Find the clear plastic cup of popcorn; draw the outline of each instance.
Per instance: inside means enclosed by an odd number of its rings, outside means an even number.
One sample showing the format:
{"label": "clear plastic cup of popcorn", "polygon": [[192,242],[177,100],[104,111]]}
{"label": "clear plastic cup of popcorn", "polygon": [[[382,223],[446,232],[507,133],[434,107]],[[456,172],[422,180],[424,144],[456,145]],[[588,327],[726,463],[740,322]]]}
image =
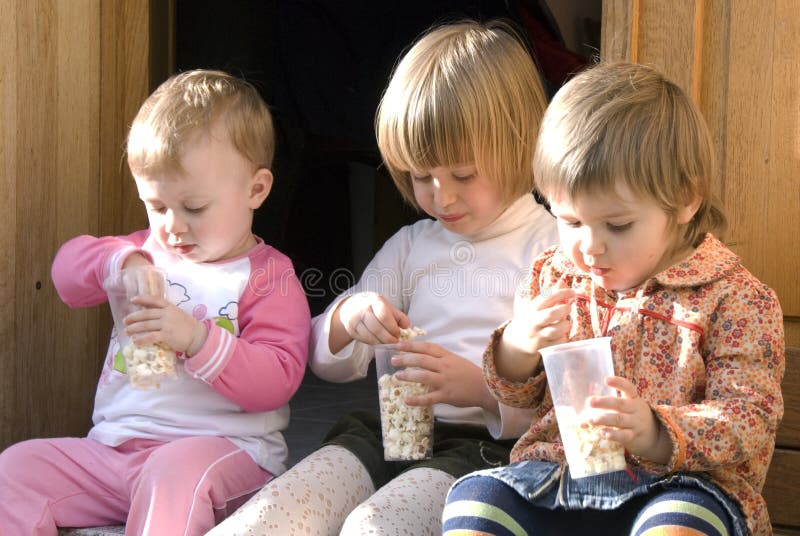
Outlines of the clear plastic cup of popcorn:
{"label": "clear plastic cup of popcorn", "polygon": [[614,374],[610,342],[610,336],[560,344],[540,349],[568,465],[572,478],[581,478],[626,469],[624,450],[621,444],[603,437],[602,429],[589,421],[604,410],[587,407],[587,399],[592,396],[615,396],[614,390],[605,385],[605,378]]}
{"label": "clear plastic cup of popcorn", "polygon": [[168,286],[164,270],[153,266],[141,266],[120,271],[108,277],[103,283],[103,287],[107,294],[115,327],[116,335],[131,387],[139,389],[159,388],[163,380],[176,377],[176,354],[171,348],[158,344],[137,346],[125,332],[124,320],[126,316],[144,308],[130,302],[135,297],[141,295],[160,296],[166,298]]}
{"label": "clear plastic cup of popcorn", "polygon": [[395,373],[407,367],[396,366],[391,363],[392,356],[401,353],[394,344],[374,345],[379,394],[379,399],[384,457],[387,461],[421,460],[431,458],[432,454],[434,415],[432,406],[409,406],[403,401],[410,396],[416,396],[427,393],[428,387],[422,383],[399,380]]}

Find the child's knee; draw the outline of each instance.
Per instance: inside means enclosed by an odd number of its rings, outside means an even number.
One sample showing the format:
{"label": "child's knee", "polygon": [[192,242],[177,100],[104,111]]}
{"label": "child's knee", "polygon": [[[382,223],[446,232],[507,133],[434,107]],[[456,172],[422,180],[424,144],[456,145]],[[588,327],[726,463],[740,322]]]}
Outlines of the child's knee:
{"label": "child's knee", "polygon": [[340,533],[342,535],[357,535],[370,533],[368,529],[373,529],[372,533],[380,533],[377,529],[381,526],[377,519],[380,510],[373,505],[365,502],[360,504],[349,513],[345,520]]}
{"label": "child's knee", "polygon": [[653,497],[639,513],[630,535],[637,536],[694,536],[698,534],[705,534],[715,536],[727,536],[732,533],[728,515],[720,503],[709,493],[694,489],[678,489],[659,494]]}
{"label": "child's knee", "polygon": [[33,470],[38,464],[37,460],[43,458],[48,459],[46,451],[52,448],[47,439],[31,439],[33,440],[24,441],[10,446],[0,453],[0,482],[5,482],[12,481],[19,482],[25,480],[37,473]]}
{"label": "child's knee", "polygon": [[505,494],[506,490],[504,485],[496,479],[488,476],[476,475],[457,481],[450,489],[447,496],[447,502],[449,503],[461,500],[475,500],[479,499],[485,502],[490,502],[499,494]]}

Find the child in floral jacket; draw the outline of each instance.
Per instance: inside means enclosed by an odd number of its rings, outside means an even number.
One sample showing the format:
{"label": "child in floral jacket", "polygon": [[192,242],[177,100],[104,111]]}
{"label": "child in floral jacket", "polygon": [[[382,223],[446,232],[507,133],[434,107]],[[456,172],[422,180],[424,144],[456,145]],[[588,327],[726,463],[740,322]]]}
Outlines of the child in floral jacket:
{"label": "child in floral jacket", "polygon": [[[780,387],[785,367],[782,312],[775,293],[744,268],[739,258],[712,234],[723,231],[726,219],[709,192],[714,170],[711,138],[699,112],[680,88],[649,67],[627,64],[600,65],[575,77],[556,95],[543,120],[533,164],[537,185],[548,200],[559,225],[560,245],[542,254],[533,264],[528,295],[519,298],[513,319],[495,331],[483,359],[488,386],[502,404],[536,410],[531,427],[513,448],[510,466],[489,469],[463,477],[450,489],[444,514],[444,534],[493,533],[578,534],[602,525],[605,534],[644,534],[656,527],[676,531],[669,534],[771,534],[771,527],[762,491],[784,407]],[[621,396],[593,397],[588,405],[602,410],[589,421],[626,449],[627,470],[576,479],[570,474],[539,349],[559,343],[610,335],[615,375],[605,380]]]}

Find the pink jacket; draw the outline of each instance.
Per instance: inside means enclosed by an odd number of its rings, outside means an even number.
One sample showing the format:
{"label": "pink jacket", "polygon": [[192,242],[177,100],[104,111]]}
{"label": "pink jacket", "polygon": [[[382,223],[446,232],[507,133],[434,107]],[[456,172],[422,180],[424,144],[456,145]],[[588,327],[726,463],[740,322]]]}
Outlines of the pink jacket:
{"label": "pink jacket", "polygon": [[[577,268],[559,248],[551,248],[533,263],[531,289],[533,296],[563,279],[577,292],[570,341],[611,335],[615,373],[633,381],[641,397],[648,401],[670,435],[674,446],[671,458],[665,467],[632,457],[629,461],[659,475],[679,471],[703,472],[739,504],[753,534],[771,533],[767,508],[761,493],[774,448],[776,431],[784,412],[780,386],[785,368],[782,312],[775,293],[741,266],[739,258],[709,234],[690,257],[651,278],[639,290],[619,295],[594,286],[589,276]],[[503,327],[496,331],[483,359],[488,385],[502,403],[537,410],[529,431],[519,440],[511,454],[512,462],[528,459],[564,462],[564,455],[545,374],[541,370],[524,383],[509,382],[496,374],[492,350],[502,332]],[[597,305],[593,329],[592,302]]]}

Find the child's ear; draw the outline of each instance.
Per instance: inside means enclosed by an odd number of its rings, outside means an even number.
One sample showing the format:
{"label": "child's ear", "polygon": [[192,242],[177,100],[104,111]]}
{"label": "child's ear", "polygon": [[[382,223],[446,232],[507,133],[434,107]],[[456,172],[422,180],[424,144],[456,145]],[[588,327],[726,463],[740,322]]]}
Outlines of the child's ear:
{"label": "child's ear", "polygon": [[701,206],[703,199],[700,195],[693,194],[687,204],[677,210],[677,223],[683,225],[690,222]]}
{"label": "child's ear", "polygon": [[249,199],[250,197],[250,208],[254,210],[260,207],[269,194],[273,183],[273,176],[270,170],[266,168],[260,168],[255,172],[250,185]]}

